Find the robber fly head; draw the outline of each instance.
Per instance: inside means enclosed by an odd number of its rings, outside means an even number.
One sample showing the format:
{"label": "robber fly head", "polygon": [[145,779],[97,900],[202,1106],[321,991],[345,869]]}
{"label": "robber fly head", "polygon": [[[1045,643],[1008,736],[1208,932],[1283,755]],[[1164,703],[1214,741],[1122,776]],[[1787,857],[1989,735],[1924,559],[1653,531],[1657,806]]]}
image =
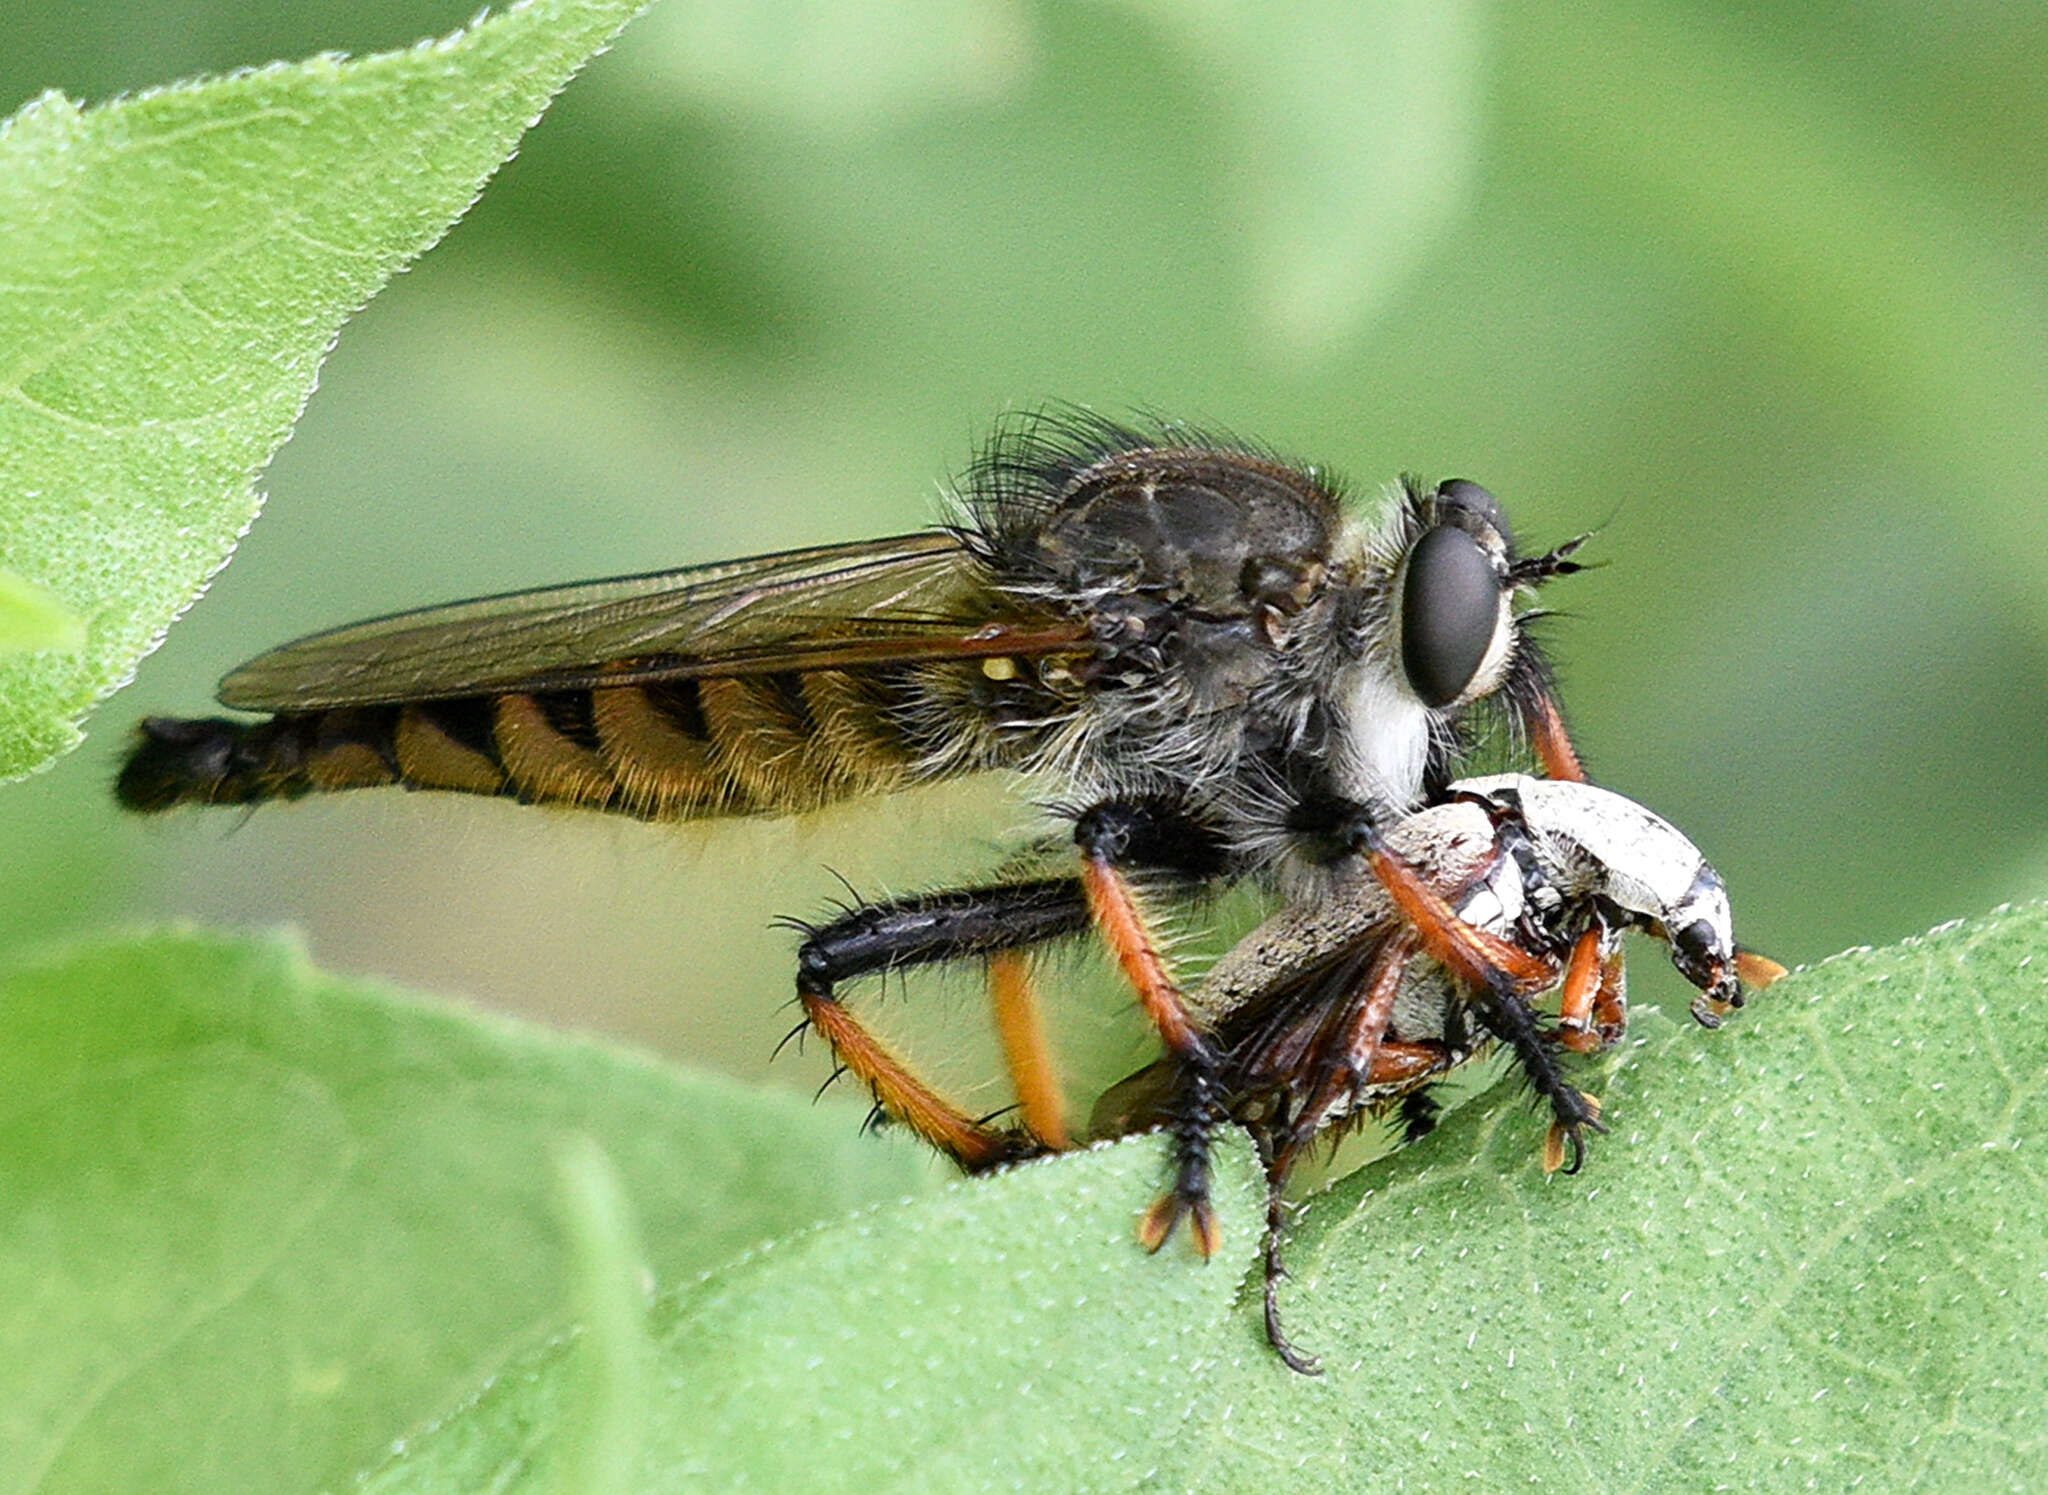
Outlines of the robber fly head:
{"label": "robber fly head", "polygon": [[1466,479],[1449,479],[1432,488],[1408,478],[1393,526],[1379,543],[1389,551],[1392,605],[1386,614],[1387,643],[1399,688],[1430,711],[1437,724],[1454,723],[1470,707],[1489,703],[1504,711],[1521,739],[1534,743],[1552,777],[1581,777],[1553,703],[1549,667],[1529,628],[1540,612],[1516,607],[1519,600],[1550,579],[1582,569],[1572,557],[1588,537],[1582,535],[1555,549],[1530,557],[1520,553],[1508,518],[1491,491]]}

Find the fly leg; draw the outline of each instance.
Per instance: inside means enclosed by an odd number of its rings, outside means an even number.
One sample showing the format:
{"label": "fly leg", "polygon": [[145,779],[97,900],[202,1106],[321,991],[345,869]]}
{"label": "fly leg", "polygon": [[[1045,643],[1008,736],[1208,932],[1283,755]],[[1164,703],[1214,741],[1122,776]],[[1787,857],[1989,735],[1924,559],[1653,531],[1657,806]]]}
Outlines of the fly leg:
{"label": "fly leg", "polygon": [[[1266,1224],[1263,1245],[1263,1294],[1264,1328],[1270,1344],[1288,1367],[1303,1375],[1321,1374],[1319,1358],[1293,1344],[1282,1325],[1278,1297],[1280,1284],[1291,1275],[1284,1264],[1283,1245],[1290,1209],[1285,1197],[1286,1185],[1306,1139],[1290,1137],[1276,1145],[1271,1137],[1256,1130],[1267,1180]],[[1454,1067],[1458,1058],[1449,1048],[1434,1042],[1384,1042],[1360,1076],[1362,1085],[1373,1087],[1416,1084]],[[1426,1093],[1420,1089],[1410,1092],[1411,1097]]]}
{"label": "fly leg", "polygon": [[1525,950],[1507,939],[1464,922],[1446,900],[1418,872],[1390,850],[1368,820],[1353,830],[1353,846],[1365,857],[1374,874],[1420,942],[1423,950],[1469,987],[1488,988],[1504,983],[1522,997],[1546,989],[1558,979],[1557,962]]}
{"label": "fly leg", "polygon": [[[1406,1068],[1405,1057],[1387,1054],[1383,1045],[1401,982],[1420,943],[1411,932],[1388,939],[1375,953],[1362,978],[1352,984],[1341,1005],[1322,1026],[1307,1058],[1308,1084],[1283,1113],[1284,1125],[1276,1137],[1260,1136],[1267,1183],[1263,1302],[1265,1330],[1270,1344],[1288,1367],[1304,1375],[1321,1374],[1317,1358],[1296,1348],[1282,1329],[1278,1300],[1279,1284],[1287,1275],[1280,1250],[1288,1213],[1283,1191],[1293,1167],[1334,1108],[1352,1108],[1369,1086],[1386,1082],[1394,1072]],[[1406,1051],[1418,1045],[1394,1045]]]}
{"label": "fly leg", "polygon": [[1552,1036],[1544,1033],[1527,999],[1560,981],[1560,964],[1461,921],[1445,899],[1405,863],[1388,851],[1369,823],[1356,832],[1356,844],[1427,952],[1475,993],[1485,1025],[1514,1052],[1533,1090],[1549,1107],[1554,1118],[1542,1152],[1545,1172],[1576,1172],[1583,1162],[1585,1130],[1602,1131],[1597,1100],[1568,1082],[1557,1063]]}
{"label": "fly leg", "polygon": [[1125,870],[1143,866],[1197,870],[1201,857],[1213,854],[1213,842],[1166,800],[1103,801],[1077,817],[1075,832],[1090,917],[1174,1062],[1174,1085],[1167,1104],[1168,1128],[1174,1139],[1174,1179],[1168,1191],[1143,1215],[1138,1234],[1148,1250],[1157,1251],[1186,1219],[1196,1250],[1206,1258],[1217,1250],[1221,1240],[1210,1197],[1212,1132],[1223,1116],[1217,1048],[1190,1013]]}
{"label": "fly leg", "polygon": [[992,1016],[1017,1101],[1019,1117],[1025,1130],[1056,1151],[1070,1150],[1074,1144],[1065,1119],[1064,1103],[1026,953],[1019,948],[991,954],[987,963],[987,985]]}
{"label": "fly leg", "polygon": [[[971,1172],[1072,1145],[1024,953],[1034,945],[1089,930],[1095,905],[1085,874],[921,895],[854,908],[821,927],[803,926],[797,986],[808,1024],[828,1038],[840,1063],[873,1091],[879,1107]],[[1022,1116],[1023,1130],[998,1130],[972,1118],[939,1095],[862,1025],[836,996],[839,984],[870,973],[968,958],[985,959],[993,1015]],[[1214,835],[1180,814],[1173,803],[1148,801],[1127,810],[1123,851],[1129,860],[1164,873],[1185,887],[1221,872],[1224,857]]]}
{"label": "fly leg", "polygon": [[874,972],[977,956],[989,958],[1000,1013],[1004,990],[1035,1029],[1035,1012],[1019,953],[1027,946],[1088,928],[1089,909],[1079,880],[1059,878],[918,896],[854,909],[825,925],[806,929],[798,960],[797,992],[808,1023],[828,1040],[839,1063],[870,1089],[881,1109],[971,1172],[1059,1149],[1064,1137],[1039,1131],[1048,1108],[1057,1117],[1057,1093],[1046,1099],[1047,1085],[1028,1095],[1020,1082],[1026,1124],[1022,1131],[993,1128],[944,1099],[862,1025],[836,995],[840,983]]}
{"label": "fly leg", "polygon": [[1587,776],[1553,697],[1547,689],[1534,696],[1524,710],[1524,728],[1533,749],[1547,776],[1554,780],[1587,781]]}

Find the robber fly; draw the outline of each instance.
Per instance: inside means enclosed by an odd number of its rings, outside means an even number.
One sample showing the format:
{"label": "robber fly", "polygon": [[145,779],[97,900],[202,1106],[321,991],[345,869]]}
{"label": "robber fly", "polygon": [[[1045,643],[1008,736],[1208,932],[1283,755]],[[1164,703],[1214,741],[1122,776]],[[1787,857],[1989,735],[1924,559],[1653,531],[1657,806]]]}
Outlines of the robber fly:
{"label": "robber fly", "polygon": [[[1525,556],[1494,497],[1474,483],[1403,481],[1373,515],[1354,512],[1325,471],[1170,425],[1141,431],[1066,409],[1010,422],[964,477],[954,522],[918,533],[432,607],[322,632],[263,654],[225,677],[218,698],[261,719],[147,719],[117,784],[129,808],[251,802],[389,784],[583,806],[654,819],[804,811],[832,801],[985,770],[1019,771],[1066,811],[1079,857],[1073,872],[870,903],[805,932],[796,986],[808,1021],[889,1114],[972,1170],[1069,1145],[1021,953],[1092,927],[1108,946],[1174,1059],[1175,1183],[1143,1227],[1155,1247],[1185,1218],[1205,1255],[1217,1245],[1208,1197],[1208,1132],[1221,1117],[1217,1046],[1185,1004],[1132,886],[1135,878],[1168,897],[1250,877],[1296,902],[1321,895],[1360,826],[1391,823],[1442,794],[1463,754],[1495,720],[1556,779],[1582,778],[1524,602],[1545,581],[1574,571],[1577,541]],[[939,1096],[866,1030],[837,996],[844,982],[879,971],[962,958],[985,959],[1022,1120],[999,1128]]]}
{"label": "robber fly", "polygon": [[[1287,905],[1225,954],[1186,998],[1221,1054],[1214,1074],[1223,1110],[1253,1135],[1266,1169],[1265,1322],[1269,1340],[1289,1367],[1311,1375],[1318,1368],[1282,1332],[1277,1301],[1287,1178],[1313,1140],[1374,1115],[1394,1115],[1411,1141],[1434,1125],[1430,1086],[1486,1048],[1504,1044],[1554,1117],[1543,1154],[1546,1171],[1578,1168],[1582,1126],[1598,1127],[1598,1104],[1562,1077],[1555,1048],[1590,1051],[1619,1041],[1628,1018],[1619,941],[1632,928],[1663,939],[1679,972],[1698,990],[1691,1014],[1710,1029],[1744,1001],[1742,979],[1765,985],[1784,970],[1735,944],[1726,887],[1694,845],[1666,821],[1624,797],[1582,782],[1544,780],[1509,774],[1453,783],[1444,800],[1367,839],[1321,899]],[[1100,1137],[1144,1129],[1170,1116],[1174,1061],[1168,1058],[1114,1087],[1098,1102],[1092,1130]],[[1561,988],[1555,1026],[1540,1026],[1530,1001]]]}

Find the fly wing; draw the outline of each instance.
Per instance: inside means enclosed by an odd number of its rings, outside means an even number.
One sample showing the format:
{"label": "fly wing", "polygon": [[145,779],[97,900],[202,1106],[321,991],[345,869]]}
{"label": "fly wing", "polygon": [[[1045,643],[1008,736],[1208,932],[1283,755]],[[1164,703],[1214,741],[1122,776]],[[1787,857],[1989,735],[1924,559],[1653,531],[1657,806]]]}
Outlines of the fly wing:
{"label": "fly wing", "polygon": [[1075,644],[1083,630],[1062,620],[995,618],[973,554],[949,531],[930,532],[780,553],[681,569],[507,594],[404,612],[311,635],[261,655],[228,674],[218,692],[222,705],[255,711],[292,712],[523,691],[572,689],[720,675],[871,666],[904,660],[1032,653]]}

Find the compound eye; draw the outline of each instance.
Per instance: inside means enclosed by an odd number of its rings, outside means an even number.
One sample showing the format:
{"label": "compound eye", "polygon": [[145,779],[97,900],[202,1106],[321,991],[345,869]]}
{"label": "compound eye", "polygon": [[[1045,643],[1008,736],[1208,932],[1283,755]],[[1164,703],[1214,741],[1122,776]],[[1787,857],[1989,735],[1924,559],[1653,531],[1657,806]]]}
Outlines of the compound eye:
{"label": "compound eye", "polygon": [[1464,530],[1447,526],[1431,529],[1412,547],[1407,560],[1401,610],[1401,661],[1411,689],[1429,707],[1443,707],[1462,694],[1491,650],[1500,626],[1504,592],[1494,566],[1476,540]]}

